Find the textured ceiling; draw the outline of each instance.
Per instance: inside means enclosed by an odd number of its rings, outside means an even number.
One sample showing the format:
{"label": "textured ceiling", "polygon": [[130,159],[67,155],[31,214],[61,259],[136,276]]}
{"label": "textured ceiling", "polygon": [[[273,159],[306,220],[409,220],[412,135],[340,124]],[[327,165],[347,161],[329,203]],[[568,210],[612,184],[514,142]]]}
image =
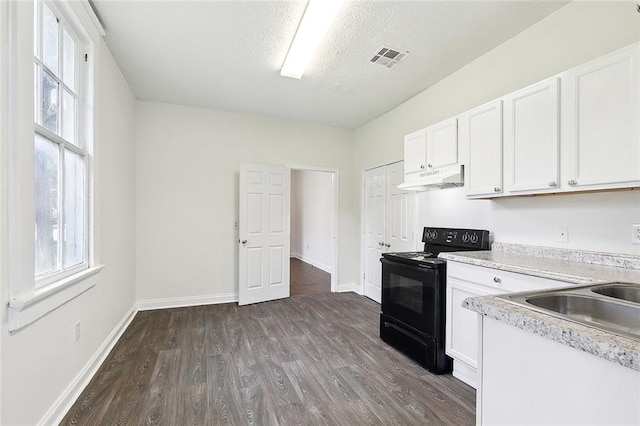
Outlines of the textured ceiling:
{"label": "textured ceiling", "polygon": [[[554,1],[347,1],[301,80],[280,77],[279,70],[306,6],[306,1],[204,1],[94,0],[93,4],[107,31],[106,41],[138,99],[254,114],[311,122],[350,129],[356,128],[395,107],[553,12],[566,3]],[[383,45],[411,52],[394,70],[370,62],[371,57]]]}

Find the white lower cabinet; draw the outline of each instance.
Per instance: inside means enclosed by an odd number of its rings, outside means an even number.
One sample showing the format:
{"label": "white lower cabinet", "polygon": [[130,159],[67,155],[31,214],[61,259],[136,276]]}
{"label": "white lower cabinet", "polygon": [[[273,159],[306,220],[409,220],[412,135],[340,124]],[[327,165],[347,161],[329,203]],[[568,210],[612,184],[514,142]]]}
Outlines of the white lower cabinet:
{"label": "white lower cabinet", "polygon": [[570,283],[504,271],[496,269],[466,264],[447,260],[447,292],[445,350],[447,354],[454,359],[453,375],[471,386],[477,389],[478,349],[479,331],[478,316],[475,312],[469,311],[461,306],[463,300],[469,297],[524,291],[529,291],[570,286]]}
{"label": "white lower cabinet", "polygon": [[498,424],[539,425],[543,424],[564,425],[572,424],[631,425],[640,425],[640,372],[495,320],[481,316],[482,343],[481,370],[477,399],[477,424],[494,425]]}

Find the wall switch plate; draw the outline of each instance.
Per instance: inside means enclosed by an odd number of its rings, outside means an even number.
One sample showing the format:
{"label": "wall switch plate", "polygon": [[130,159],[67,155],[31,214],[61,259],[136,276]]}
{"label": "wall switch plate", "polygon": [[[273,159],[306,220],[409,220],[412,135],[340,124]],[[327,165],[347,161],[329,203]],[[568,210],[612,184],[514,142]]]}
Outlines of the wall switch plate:
{"label": "wall switch plate", "polygon": [[569,241],[568,230],[568,226],[559,226],[557,229],[557,242],[562,243],[568,243]]}
{"label": "wall switch plate", "polygon": [[632,227],[632,244],[640,245],[640,224],[633,224]]}

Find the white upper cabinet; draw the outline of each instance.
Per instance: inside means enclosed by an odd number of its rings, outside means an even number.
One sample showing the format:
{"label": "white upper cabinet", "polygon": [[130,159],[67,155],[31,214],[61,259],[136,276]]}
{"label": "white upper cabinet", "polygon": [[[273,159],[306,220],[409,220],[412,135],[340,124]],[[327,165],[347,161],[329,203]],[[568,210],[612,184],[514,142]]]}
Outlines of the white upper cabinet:
{"label": "white upper cabinet", "polygon": [[490,197],[500,195],[502,191],[502,156],[503,152],[502,125],[502,101],[498,100],[468,111],[460,116],[460,144],[466,148],[469,157],[465,160],[465,185],[467,189],[467,195],[471,197]]}
{"label": "white upper cabinet", "polygon": [[411,182],[427,176],[433,175],[436,170],[446,167],[459,164],[458,145],[458,137],[457,118],[452,118],[438,123],[405,136],[404,141],[405,182]]}
{"label": "white upper cabinet", "polygon": [[458,163],[458,139],[457,118],[452,118],[438,123],[431,126],[426,129],[426,134],[427,148],[426,153],[427,157],[427,169],[434,169],[454,165]]}
{"label": "white upper cabinet", "polygon": [[522,193],[556,191],[559,185],[560,160],[559,155],[560,143],[559,120],[559,78],[553,77],[513,93],[504,98],[504,192],[513,194]]}
{"label": "white upper cabinet", "polygon": [[640,182],[640,112],[639,108],[640,94],[639,82],[640,68],[638,62],[640,45],[636,44],[568,71],[562,77],[562,157],[562,185],[574,189],[596,189],[638,186]]}
{"label": "white upper cabinet", "polygon": [[404,167],[406,180],[413,180],[419,178],[419,173],[425,170],[427,163],[426,164],[427,152],[426,129],[422,129],[420,130],[405,136],[404,141]]}

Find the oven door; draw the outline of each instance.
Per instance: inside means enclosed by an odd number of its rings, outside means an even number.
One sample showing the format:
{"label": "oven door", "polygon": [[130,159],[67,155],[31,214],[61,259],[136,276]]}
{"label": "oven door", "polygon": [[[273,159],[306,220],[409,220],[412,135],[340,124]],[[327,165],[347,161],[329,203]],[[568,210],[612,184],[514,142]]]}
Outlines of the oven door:
{"label": "oven door", "polygon": [[438,325],[437,318],[440,313],[439,281],[442,275],[439,268],[431,266],[409,265],[392,261],[382,258],[382,313],[395,319],[431,337],[435,337]]}

